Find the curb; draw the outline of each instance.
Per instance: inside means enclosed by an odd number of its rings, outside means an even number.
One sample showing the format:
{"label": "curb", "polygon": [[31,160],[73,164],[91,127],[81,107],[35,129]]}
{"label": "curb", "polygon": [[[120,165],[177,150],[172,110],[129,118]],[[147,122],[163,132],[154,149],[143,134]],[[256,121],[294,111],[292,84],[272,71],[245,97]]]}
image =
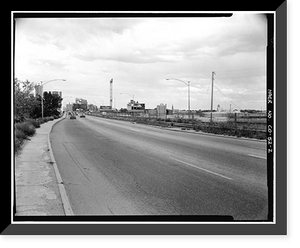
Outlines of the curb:
{"label": "curb", "polygon": [[57,164],[55,160],[51,144],[50,139],[50,133],[52,132],[53,126],[54,126],[59,122],[65,119],[66,117],[66,115],[60,119],[51,126],[50,131],[47,136],[47,139],[48,145],[51,161],[52,162],[56,177],[63,205],[63,207],[65,214],[69,216],[74,214],[65,189],[64,184],[57,166]]}

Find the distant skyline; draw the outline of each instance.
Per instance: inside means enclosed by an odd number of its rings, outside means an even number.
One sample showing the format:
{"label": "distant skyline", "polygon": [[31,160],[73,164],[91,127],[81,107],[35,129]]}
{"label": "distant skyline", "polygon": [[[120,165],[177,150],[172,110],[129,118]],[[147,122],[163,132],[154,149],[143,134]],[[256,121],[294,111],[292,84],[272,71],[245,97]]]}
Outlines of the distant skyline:
{"label": "distant skyline", "polygon": [[16,19],[15,32],[15,77],[21,80],[28,80],[37,84],[53,79],[62,78],[68,81],[54,81],[44,86],[44,91],[62,91],[64,103],[75,102],[75,98],[83,98],[96,105],[109,105],[109,82],[113,77],[113,97],[117,100],[112,104],[119,109],[125,108],[130,99],[130,94],[137,101],[146,103],[146,108],[154,108],[161,103],[167,104],[167,108],[187,109],[187,86],[179,81],[165,79],[174,78],[191,82],[191,109],[210,109],[211,79],[212,71],[216,72],[214,94],[214,110],[219,105],[224,109],[234,108],[262,110],[266,108],[266,60],[267,26],[265,17],[261,14],[246,14],[234,13],[232,17],[204,18],[199,17],[153,18],[22,18]]}

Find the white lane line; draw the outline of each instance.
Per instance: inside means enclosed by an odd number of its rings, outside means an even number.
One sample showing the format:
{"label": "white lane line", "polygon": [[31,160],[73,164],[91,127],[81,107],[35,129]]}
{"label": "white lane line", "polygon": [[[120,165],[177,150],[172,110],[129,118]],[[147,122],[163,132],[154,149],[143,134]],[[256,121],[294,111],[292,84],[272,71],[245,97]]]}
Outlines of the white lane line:
{"label": "white lane line", "polygon": [[180,162],[184,164],[200,170],[210,173],[214,175],[216,175],[229,180],[233,180],[233,179],[220,174],[214,172],[200,167],[194,165],[180,160],[176,159],[172,157],[169,157],[169,158],[178,162]]}
{"label": "white lane line", "polygon": [[127,130],[128,130],[141,133],[141,131],[140,130],[128,128]]}
{"label": "white lane line", "polygon": [[263,159],[268,159],[265,157],[256,155],[250,154],[248,154],[249,156]]}

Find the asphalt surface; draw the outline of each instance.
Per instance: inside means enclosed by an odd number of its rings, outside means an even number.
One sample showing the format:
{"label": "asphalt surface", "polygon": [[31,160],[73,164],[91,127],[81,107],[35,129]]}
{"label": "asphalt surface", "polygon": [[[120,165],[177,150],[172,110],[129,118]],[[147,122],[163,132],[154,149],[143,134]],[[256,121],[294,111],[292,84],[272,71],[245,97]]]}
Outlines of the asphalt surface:
{"label": "asphalt surface", "polygon": [[65,186],[73,210],[76,215],[230,215],[236,220],[266,220],[268,212],[268,199],[266,146],[264,142],[215,136],[177,132],[140,124],[89,116],[85,118],[69,119],[69,117],[55,125],[50,137],[55,158]]}

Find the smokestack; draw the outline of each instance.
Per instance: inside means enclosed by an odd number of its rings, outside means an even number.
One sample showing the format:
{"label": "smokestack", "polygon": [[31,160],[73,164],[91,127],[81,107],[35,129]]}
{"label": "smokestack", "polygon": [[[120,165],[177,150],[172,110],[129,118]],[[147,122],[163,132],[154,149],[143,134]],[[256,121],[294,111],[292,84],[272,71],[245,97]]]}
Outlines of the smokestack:
{"label": "smokestack", "polygon": [[113,91],[112,87],[113,83],[113,77],[110,81],[110,104],[111,110],[113,107]]}

